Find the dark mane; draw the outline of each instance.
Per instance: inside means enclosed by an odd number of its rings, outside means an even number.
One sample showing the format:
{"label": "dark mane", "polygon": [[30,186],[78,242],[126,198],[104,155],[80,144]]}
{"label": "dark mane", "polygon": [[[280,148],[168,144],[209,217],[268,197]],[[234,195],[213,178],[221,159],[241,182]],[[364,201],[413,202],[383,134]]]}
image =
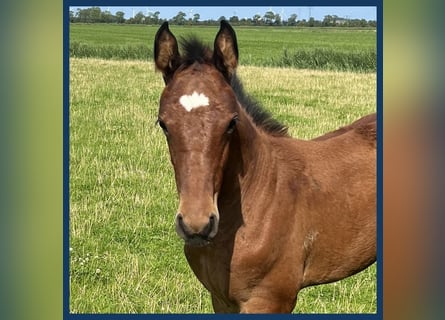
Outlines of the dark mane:
{"label": "dark mane", "polygon": [[[239,102],[244,109],[252,118],[254,123],[268,133],[277,136],[287,136],[287,127],[279,122],[255,100],[245,92],[242,84],[239,78],[236,75],[232,77],[231,86]],[[213,51],[199,39],[193,35],[186,38],[182,37],[180,40],[182,50],[181,61],[181,69],[191,65],[196,62],[199,63],[212,63],[212,59]]]}
{"label": "dark mane", "polygon": [[245,92],[242,83],[236,75],[232,79],[231,84],[232,88],[236,94],[237,98],[241,105],[245,110],[252,118],[255,124],[263,129],[267,132],[273,135],[278,136],[287,136],[287,127],[272,117],[272,115],[261,106],[257,101],[247,94]]}
{"label": "dark mane", "polygon": [[182,49],[181,62],[187,66],[188,66],[196,62],[201,63],[212,63],[212,54],[213,54],[212,50],[199,39],[194,35],[190,35],[187,37],[181,37],[180,40],[181,47]]}

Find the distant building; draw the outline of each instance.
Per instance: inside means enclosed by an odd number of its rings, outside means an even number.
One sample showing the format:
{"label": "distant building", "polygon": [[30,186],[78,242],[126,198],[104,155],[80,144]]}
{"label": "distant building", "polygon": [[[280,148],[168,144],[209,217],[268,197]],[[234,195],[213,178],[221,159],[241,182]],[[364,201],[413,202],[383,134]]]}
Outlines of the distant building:
{"label": "distant building", "polygon": [[348,19],[342,18],[336,18],[335,20],[335,24],[338,25],[343,25],[348,23]]}

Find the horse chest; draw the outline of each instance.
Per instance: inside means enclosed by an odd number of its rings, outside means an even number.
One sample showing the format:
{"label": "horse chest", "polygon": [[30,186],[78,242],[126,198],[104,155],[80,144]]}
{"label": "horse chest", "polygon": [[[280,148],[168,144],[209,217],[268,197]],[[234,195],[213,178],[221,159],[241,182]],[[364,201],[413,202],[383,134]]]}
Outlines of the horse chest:
{"label": "horse chest", "polygon": [[216,294],[222,298],[227,298],[229,285],[230,271],[230,255],[224,251],[226,250],[216,250],[216,248],[204,247],[206,248],[195,248],[185,246],[185,254],[188,262],[191,268],[197,277],[201,282],[211,293]]}

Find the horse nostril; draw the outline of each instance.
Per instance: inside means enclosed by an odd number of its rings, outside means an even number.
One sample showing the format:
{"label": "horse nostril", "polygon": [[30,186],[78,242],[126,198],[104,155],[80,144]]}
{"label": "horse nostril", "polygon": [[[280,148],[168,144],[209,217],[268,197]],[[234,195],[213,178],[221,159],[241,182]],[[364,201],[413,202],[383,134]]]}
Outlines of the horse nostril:
{"label": "horse nostril", "polygon": [[182,214],[180,213],[179,212],[176,216],[176,229],[178,233],[181,237],[188,237],[189,235],[189,233],[187,228],[184,223]]}
{"label": "horse nostril", "polygon": [[201,235],[205,237],[212,237],[216,234],[217,226],[216,227],[217,221],[217,217],[213,214],[209,217],[209,221],[205,228],[200,232]]}

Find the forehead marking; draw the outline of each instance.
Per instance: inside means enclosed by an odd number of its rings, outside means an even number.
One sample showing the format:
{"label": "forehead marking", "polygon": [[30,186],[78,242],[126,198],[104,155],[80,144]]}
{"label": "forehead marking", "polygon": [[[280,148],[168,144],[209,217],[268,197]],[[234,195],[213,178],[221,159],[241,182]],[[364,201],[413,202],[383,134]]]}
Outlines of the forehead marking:
{"label": "forehead marking", "polygon": [[193,109],[201,107],[208,106],[209,104],[209,100],[207,96],[201,93],[199,94],[195,91],[190,95],[184,95],[180,97],[179,101],[182,106],[189,112]]}

